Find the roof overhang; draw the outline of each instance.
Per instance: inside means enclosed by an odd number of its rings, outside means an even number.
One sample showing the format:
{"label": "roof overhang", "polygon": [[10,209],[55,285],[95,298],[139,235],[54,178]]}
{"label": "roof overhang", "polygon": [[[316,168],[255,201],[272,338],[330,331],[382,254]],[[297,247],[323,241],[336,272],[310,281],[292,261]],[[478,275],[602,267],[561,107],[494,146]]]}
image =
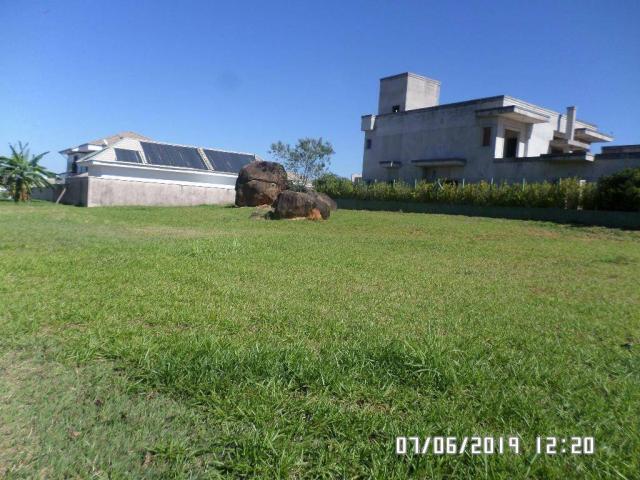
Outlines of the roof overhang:
{"label": "roof overhang", "polygon": [[79,153],[85,153],[83,154],[95,152],[102,150],[105,147],[91,144],[83,144],[76,147],[72,147],[59,151],[60,154],[64,154]]}
{"label": "roof overhang", "polygon": [[416,166],[421,167],[461,167],[466,165],[466,159],[462,158],[452,157],[447,158],[438,158],[424,159],[412,160],[411,163]]}
{"label": "roof overhang", "polygon": [[495,117],[505,118],[523,123],[535,124],[548,122],[551,118],[549,116],[538,112],[514,105],[492,108],[476,110],[476,117],[480,118]]}
{"label": "roof overhang", "polygon": [[574,130],[574,138],[581,141],[590,143],[603,142],[609,142],[613,141],[613,137],[599,132],[593,129],[587,128],[578,128]]}

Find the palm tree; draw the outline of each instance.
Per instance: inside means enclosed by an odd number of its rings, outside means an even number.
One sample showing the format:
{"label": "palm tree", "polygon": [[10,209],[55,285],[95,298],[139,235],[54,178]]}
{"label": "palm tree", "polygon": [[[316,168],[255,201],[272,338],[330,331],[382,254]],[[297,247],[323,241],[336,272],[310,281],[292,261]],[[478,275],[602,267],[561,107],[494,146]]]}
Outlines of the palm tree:
{"label": "palm tree", "polygon": [[38,163],[49,151],[35,156],[31,155],[27,144],[23,144],[19,141],[17,148],[13,145],[9,145],[12,153],[9,157],[0,156],[0,183],[5,186],[15,202],[29,200],[31,196],[32,187],[40,187],[45,188],[50,186],[48,179],[56,175]]}

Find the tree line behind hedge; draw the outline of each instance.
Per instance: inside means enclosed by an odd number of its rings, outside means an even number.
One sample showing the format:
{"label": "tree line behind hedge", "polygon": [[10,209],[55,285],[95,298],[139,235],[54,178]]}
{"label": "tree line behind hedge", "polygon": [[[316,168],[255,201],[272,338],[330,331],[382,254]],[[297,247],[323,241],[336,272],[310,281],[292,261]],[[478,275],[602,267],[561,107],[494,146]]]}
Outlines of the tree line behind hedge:
{"label": "tree line behind hedge", "polygon": [[402,182],[386,183],[353,183],[348,179],[329,174],[318,178],[314,183],[316,190],[325,193],[334,198],[349,198],[353,199],[458,204],[485,206],[536,207],[571,209],[601,210],[640,211],[640,169],[629,169],[601,179],[596,183],[586,183],[574,178],[563,179],[556,182],[522,183],[502,183],[498,184],[482,181],[477,183],[431,182],[421,182],[411,185]]}

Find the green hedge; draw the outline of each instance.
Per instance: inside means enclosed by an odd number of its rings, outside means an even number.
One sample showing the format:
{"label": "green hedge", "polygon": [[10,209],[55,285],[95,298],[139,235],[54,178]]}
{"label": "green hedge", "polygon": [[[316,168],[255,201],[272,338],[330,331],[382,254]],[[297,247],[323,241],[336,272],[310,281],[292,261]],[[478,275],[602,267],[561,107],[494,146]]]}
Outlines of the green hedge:
{"label": "green hedge", "polygon": [[615,174],[600,179],[598,183],[598,189],[596,202],[599,208],[603,210],[640,211],[640,168],[634,169],[627,169]]}
{"label": "green hedge", "polygon": [[[386,200],[433,203],[461,204],[483,206],[548,207],[568,209],[603,210],[608,209],[636,211],[640,210],[640,168],[634,171],[622,172],[622,179],[615,176],[602,178],[599,183],[582,183],[576,178],[563,179],[557,182],[525,183],[510,184],[506,183],[496,184],[485,182],[460,184],[435,182],[421,182],[413,186],[401,182],[391,183],[354,184],[348,179],[329,174],[318,179],[315,183],[316,190],[323,192],[334,198],[349,198],[365,200]],[[612,184],[617,193],[612,193]],[[609,179],[616,177],[615,182]]]}

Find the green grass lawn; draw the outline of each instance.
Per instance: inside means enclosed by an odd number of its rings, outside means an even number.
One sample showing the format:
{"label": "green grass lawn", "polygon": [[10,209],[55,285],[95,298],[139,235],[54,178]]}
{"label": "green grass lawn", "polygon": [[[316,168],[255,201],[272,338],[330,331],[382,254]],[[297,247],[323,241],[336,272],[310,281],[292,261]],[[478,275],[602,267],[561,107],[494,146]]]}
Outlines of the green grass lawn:
{"label": "green grass lawn", "polygon": [[[276,478],[636,478],[640,469],[640,233],[517,221],[436,215],[339,211],[327,222],[250,220],[251,209],[212,207],[178,208],[79,208],[41,203],[20,206],[0,201],[0,478],[204,478],[229,477]],[[521,436],[523,451],[520,455],[395,455],[395,436]],[[532,447],[536,436],[595,436],[595,455],[536,455]]]}

